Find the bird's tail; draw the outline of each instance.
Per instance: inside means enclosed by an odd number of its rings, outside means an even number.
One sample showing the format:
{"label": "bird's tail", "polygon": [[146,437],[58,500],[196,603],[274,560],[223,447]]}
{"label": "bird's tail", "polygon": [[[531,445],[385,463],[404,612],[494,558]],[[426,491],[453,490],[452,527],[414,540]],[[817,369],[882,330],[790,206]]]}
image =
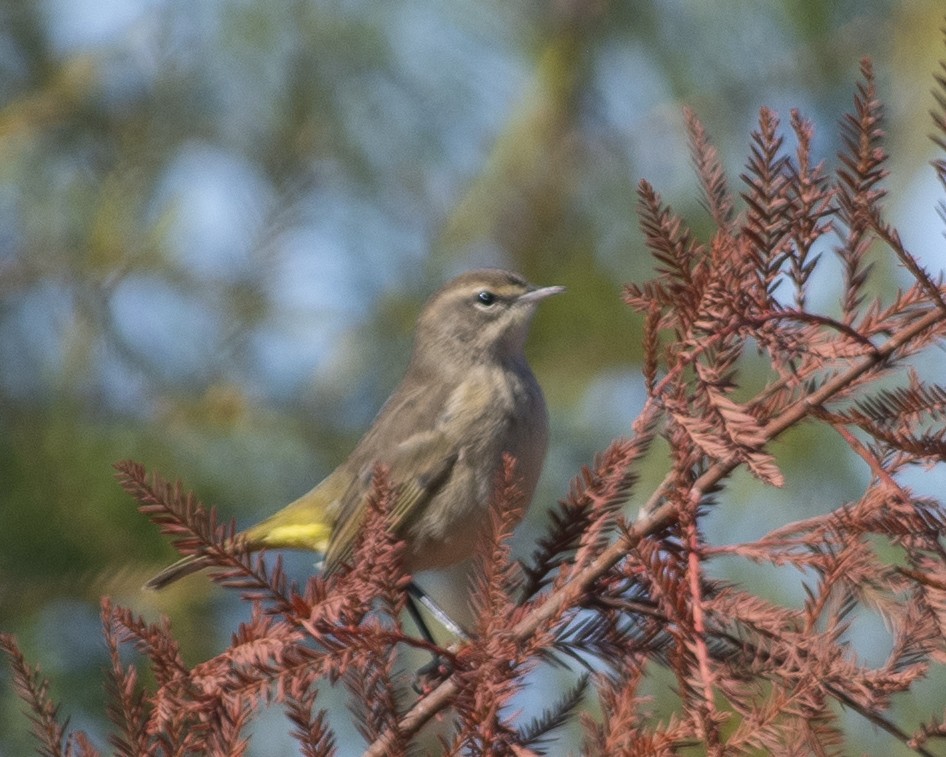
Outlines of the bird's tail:
{"label": "bird's tail", "polygon": [[145,583],[144,588],[150,590],[160,590],[179,579],[198,571],[208,566],[208,558],[204,555],[188,555],[170,565]]}
{"label": "bird's tail", "polygon": [[[351,483],[348,474],[336,472],[304,495],[267,519],[235,536],[242,549],[250,551],[266,548],[279,548],[312,550],[325,554],[334,528],[326,512],[329,507],[334,505]],[[145,583],[144,589],[159,590],[181,578],[211,566],[210,558],[203,553],[183,557],[163,570]]]}

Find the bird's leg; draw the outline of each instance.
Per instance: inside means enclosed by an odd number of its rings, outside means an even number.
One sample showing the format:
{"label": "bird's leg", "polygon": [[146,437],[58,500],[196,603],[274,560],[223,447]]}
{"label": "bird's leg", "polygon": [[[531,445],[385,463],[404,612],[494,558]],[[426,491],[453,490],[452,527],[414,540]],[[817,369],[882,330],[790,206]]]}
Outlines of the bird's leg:
{"label": "bird's leg", "polygon": [[409,600],[408,608],[413,618],[418,625],[421,633],[428,642],[435,643],[421,617],[415,601],[422,605],[439,622],[442,627],[461,641],[468,641],[471,636],[458,624],[418,586],[415,582],[411,581],[408,587]]}
{"label": "bird's leg", "polygon": [[[436,643],[421,613],[419,605],[427,609],[444,628],[462,641],[469,640],[469,635],[416,584],[412,581],[408,587],[408,597],[407,608],[421,635],[428,643],[435,645]],[[440,655],[434,654],[430,663],[421,667],[415,674],[414,689],[420,694],[426,693],[451,673],[450,663]]]}
{"label": "bird's leg", "polygon": [[[423,639],[432,645],[436,643],[427,625],[422,616],[419,608],[416,602],[412,592],[408,595],[407,609],[419,632]],[[414,588],[414,584],[411,582],[409,590]]]}

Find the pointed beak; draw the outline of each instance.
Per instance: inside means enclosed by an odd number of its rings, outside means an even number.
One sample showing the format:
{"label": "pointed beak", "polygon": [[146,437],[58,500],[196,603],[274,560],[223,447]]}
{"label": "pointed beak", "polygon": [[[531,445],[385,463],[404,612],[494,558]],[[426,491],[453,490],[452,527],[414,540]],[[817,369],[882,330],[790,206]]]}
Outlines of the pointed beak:
{"label": "pointed beak", "polygon": [[566,291],[565,286],[551,286],[547,287],[533,289],[522,295],[518,298],[518,302],[523,303],[535,303],[548,297],[562,293]]}

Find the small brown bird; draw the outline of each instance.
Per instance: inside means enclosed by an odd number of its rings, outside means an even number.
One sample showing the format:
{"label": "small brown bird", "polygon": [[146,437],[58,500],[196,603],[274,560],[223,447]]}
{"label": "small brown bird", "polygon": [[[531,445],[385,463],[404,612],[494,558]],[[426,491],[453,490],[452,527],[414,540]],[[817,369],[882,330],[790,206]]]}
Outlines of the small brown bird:
{"label": "small brown bird", "polygon": [[[455,564],[469,556],[487,520],[484,516],[506,452],[514,456],[526,504],[531,500],[547,450],[548,418],[544,397],[524,355],[524,345],[534,311],[541,300],[564,291],[563,287],[535,288],[517,274],[495,268],[470,271],[450,281],[429,300],[418,319],[412,356],[405,376],[346,461],[305,495],[243,533],[248,548],[308,548],[325,554],[324,569],[331,572],[349,557],[364,514],[374,470],[380,464],[388,469],[398,497],[391,514],[393,530],[406,541],[405,568],[411,572]],[[146,583],[146,588],[157,589],[206,566],[206,558],[196,554],[177,561]]]}

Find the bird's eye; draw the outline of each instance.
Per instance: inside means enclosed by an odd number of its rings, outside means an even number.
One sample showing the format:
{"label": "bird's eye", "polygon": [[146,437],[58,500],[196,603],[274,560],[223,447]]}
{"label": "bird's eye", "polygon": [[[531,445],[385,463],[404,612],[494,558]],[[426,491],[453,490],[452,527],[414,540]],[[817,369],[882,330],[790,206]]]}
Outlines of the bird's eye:
{"label": "bird's eye", "polygon": [[490,291],[485,290],[479,292],[476,297],[478,303],[484,306],[488,307],[493,305],[496,300],[496,296]]}

